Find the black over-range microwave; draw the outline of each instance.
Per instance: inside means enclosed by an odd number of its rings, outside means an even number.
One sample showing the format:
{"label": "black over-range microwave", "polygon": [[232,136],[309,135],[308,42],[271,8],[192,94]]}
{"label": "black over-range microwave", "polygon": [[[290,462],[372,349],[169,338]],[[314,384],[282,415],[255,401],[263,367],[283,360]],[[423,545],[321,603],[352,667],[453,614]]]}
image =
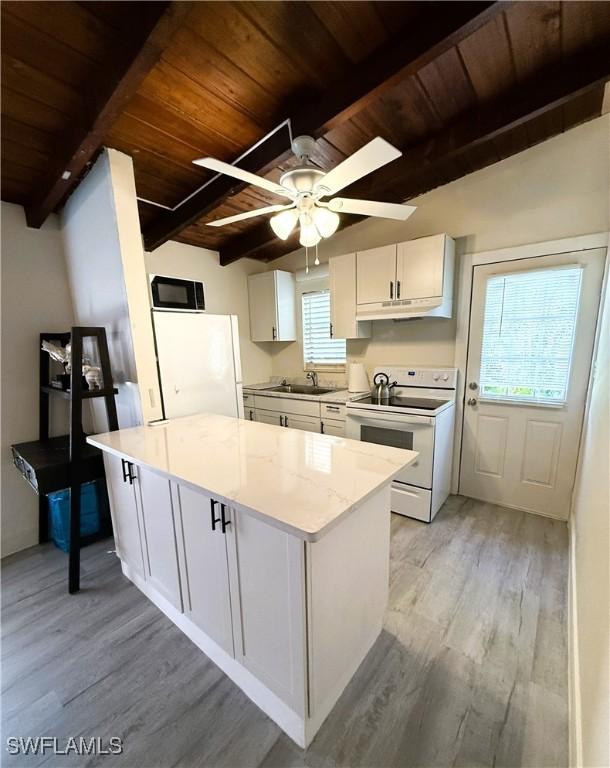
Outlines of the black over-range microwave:
{"label": "black over-range microwave", "polygon": [[205,311],[204,286],[203,282],[189,280],[158,275],[149,275],[150,281],[152,307],[156,309],[192,311]]}

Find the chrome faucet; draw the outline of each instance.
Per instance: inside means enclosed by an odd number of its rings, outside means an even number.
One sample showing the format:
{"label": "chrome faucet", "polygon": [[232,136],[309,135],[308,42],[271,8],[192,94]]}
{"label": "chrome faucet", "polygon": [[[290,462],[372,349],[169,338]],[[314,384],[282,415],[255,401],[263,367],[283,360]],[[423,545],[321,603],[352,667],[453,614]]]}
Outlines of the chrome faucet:
{"label": "chrome faucet", "polygon": [[306,378],[310,380],[311,380],[312,384],[314,387],[318,387],[318,376],[317,372],[315,372],[311,371],[307,373]]}

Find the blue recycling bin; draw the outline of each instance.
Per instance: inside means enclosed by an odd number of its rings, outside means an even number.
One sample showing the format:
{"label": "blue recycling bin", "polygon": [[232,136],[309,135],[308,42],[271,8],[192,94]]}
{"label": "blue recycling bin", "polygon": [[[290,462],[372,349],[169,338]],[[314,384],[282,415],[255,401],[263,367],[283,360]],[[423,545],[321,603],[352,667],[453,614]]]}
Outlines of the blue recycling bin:
{"label": "blue recycling bin", "polygon": [[[70,532],[70,489],[63,489],[49,494],[48,493],[49,535],[54,544],[65,552],[69,552]],[[80,533],[82,537],[97,533],[100,529],[100,511],[98,481],[92,481],[81,485]]]}

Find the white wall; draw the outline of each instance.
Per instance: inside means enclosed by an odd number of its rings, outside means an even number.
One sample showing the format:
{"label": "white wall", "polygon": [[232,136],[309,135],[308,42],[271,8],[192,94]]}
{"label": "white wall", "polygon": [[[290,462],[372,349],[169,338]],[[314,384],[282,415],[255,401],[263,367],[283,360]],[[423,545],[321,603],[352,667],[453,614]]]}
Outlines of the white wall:
{"label": "white wall", "polygon": [[588,413],[586,420],[570,526],[571,548],[571,660],[573,748],[572,765],[585,767],[610,765],[609,732],[610,710],[610,562],[610,498],[609,489],[610,453],[610,292],[606,286]]}
{"label": "white wall", "polygon": [[[144,259],[131,157],[107,148],[100,155],[91,171],[68,200],[61,217],[66,257],[76,320],[80,326],[105,326],[114,381],[119,390],[116,401],[120,427],[130,427],[162,416]],[[95,430],[104,432],[107,428],[103,407],[96,407]]]}
{"label": "white wall", "polygon": [[[39,367],[39,333],[46,331],[68,331],[73,323],[73,312],[65,266],[62,240],[57,220],[53,215],[40,230],[27,228],[23,208],[2,202],[1,213],[1,343],[2,384],[1,401],[1,511],[2,557],[38,542],[38,498],[12,465],[11,444],[38,439]],[[52,434],[65,434],[68,430],[67,401],[52,398]]]}
{"label": "white wall", "polygon": [[217,252],[171,241],[152,252],[145,254],[146,272],[204,281],[205,287],[206,308],[210,313],[225,314],[236,314],[238,317],[243,378],[245,383],[253,383],[267,381],[271,374],[271,360],[269,349],[272,343],[256,344],[250,340],[249,307],[248,302],[247,275],[253,272],[261,271],[261,264],[252,260],[244,259],[226,267],[220,266]]}
{"label": "white wall", "polygon": [[[406,223],[370,219],[339,232],[319,246],[320,261],[326,261],[330,256],[442,232],[446,232],[456,239],[456,254],[487,250],[604,231],[609,229],[609,153],[608,130],[610,116],[606,115],[507,159],[425,194],[413,201],[419,208]],[[369,370],[380,364],[452,365],[454,360],[455,321],[426,319],[420,321],[396,323],[387,321],[373,323],[373,338],[369,341],[357,340],[348,342],[348,359],[363,361]],[[273,374],[293,376],[303,372],[301,343],[273,347]],[[303,249],[268,264],[268,268],[294,271],[304,265]]]}

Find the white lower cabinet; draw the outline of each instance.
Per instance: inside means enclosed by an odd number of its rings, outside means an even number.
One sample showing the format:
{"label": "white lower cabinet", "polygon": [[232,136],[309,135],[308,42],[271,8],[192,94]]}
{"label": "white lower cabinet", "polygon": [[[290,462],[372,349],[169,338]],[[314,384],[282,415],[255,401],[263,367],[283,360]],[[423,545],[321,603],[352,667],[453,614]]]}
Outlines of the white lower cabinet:
{"label": "white lower cabinet", "polygon": [[231,510],[231,526],[227,539],[236,659],[296,712],[302,715],[305,709],[306,664],[305,655],[304,542],[249,515]]}
{"label": "white lower cabinet", "polygon": [[119,557],[138,576],[145,579],[144,559],[141,530],[141,524],[133,479],[129,481],[129,473],[133,472],[128,462],[104,451],[103,457],[109,497],[116,551]]}
{"label": "white lower cabinet", "polygon": [[270,424],[278,426],[283,426],[283,417],[280,412],[272,411],[260,410],[256,412],[257,418],[255,419],[259,422]]}
{"label": "white lower cabinet", "polygon": [[289,414],[284,414],[284,426],[290,428],[313,432],[320,432],[320,426],[321,422],[319,417]]}
{"label": "white lower cabinet", "polygon": [[183,576],[184,592],[184,612],[195,624],[230,655],[234,656],[232,619],[227,558],[227,538],[218,519],[220,512],[219,504],[208,495],[183,486],[176,486],[179,507],[181,538],[180,544],[184,553],[184,572]]}
{"label": "white lower cabinet", "polygon": [[135,469],[135,482],[140,495],[141,517],[143,523],[145,566],[147,570],[147,578],[156,589],[178,610],[182,610],[182,598],[177,553],[177,543],[172,500],[169,480],[138,465]]}
{"label": "white lower cabinet", "polygon": [[334,436],[345,437],[345,420],[336,420],[323,418],[321,424],[321,430],[323,434],[332,435]]}

